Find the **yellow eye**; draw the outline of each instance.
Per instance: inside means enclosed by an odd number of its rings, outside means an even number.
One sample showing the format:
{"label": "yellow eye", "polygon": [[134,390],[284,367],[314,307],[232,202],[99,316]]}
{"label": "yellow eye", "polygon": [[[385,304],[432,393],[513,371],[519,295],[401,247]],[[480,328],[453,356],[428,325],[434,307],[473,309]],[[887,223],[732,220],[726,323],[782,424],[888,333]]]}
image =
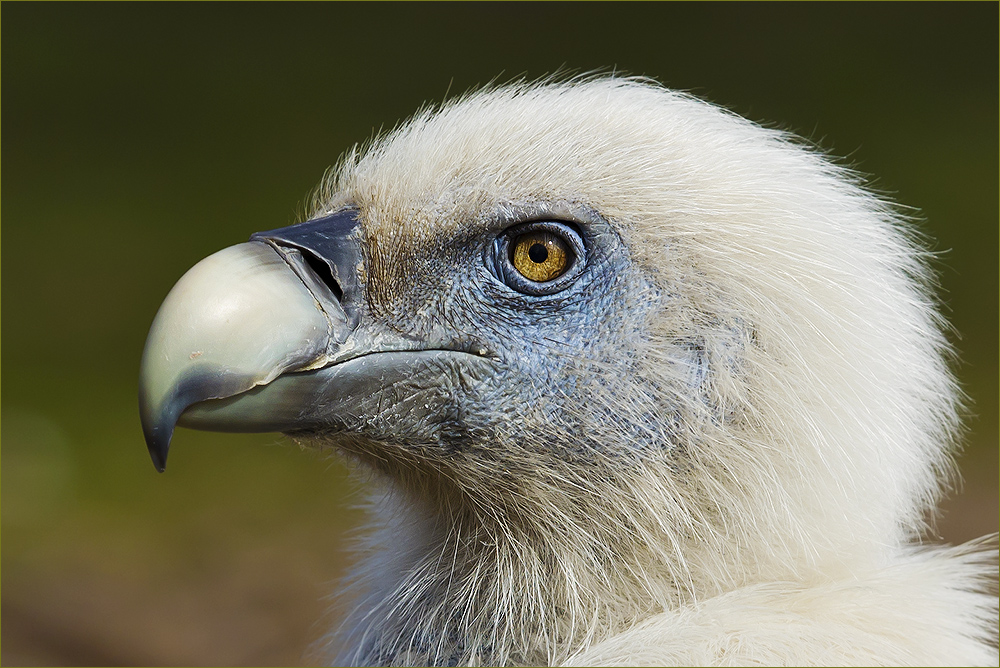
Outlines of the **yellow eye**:
{"label": "yellow eye", "polygon": [[551,281],[564,273],[573,262],[573,252],[565,241],[555,234],[542,230],[536,230],[521,235],[515,238],[511,245],[511,263],[520,274],[531,281],[540,282]]}

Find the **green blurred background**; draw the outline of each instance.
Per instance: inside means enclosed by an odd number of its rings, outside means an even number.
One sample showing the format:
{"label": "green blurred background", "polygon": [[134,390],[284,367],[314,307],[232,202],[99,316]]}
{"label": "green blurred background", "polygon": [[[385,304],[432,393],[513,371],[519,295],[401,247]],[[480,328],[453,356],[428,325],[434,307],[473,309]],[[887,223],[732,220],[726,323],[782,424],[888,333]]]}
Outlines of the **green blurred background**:
{"label": "green blurred background", "polygon": [[965,485],[945,503],[938,531],[946,541],[960,542],[997,529],[998,4],[435,4],[4,4],[2,8],[2,295],[8,329],[2,341],[2,664],[296,664],[315,660],[307,647],[327,628],[325,599],[348,564],[348,532],[364,519],[350,502],[357,498],[338,462],[299,450],[276,435],[244,436],[178,431],[167,474],[156,475],[143,445],[136,409],[137,368],[147,327],[171,284],[203,256],[259,231],[294,223],[311,188],[341,152],[427,103],[490,81],[600,68],[647,75],[726,106],[752,119],[797,131],[873,177],[874,186],[917,209],[941,256],[943,294],[962,359],[958,372],[974,402],[962,468]]}

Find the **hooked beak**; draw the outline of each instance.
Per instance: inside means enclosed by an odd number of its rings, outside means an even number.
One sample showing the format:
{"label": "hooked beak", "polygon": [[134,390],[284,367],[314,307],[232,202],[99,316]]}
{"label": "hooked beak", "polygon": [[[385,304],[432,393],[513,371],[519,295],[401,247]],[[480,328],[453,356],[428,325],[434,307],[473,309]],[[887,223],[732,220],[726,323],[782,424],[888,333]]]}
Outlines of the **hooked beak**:
{"label": "hooked beak", "polygon": [[162,304],[151,326],[141,361],[139,397],[141,421],[149,452],[158,471],[164,470],[172,432],[177,422],[197,428],[228,431],[266,431],[295,429],[304,425],[301,408],[293,403],[318,384],[309,381],[271,392],[265,399],[269,407],[262,411],[259,391],[252,401],[217,402],[242,395],[253,389],[267,386],[284,374],[315,370],[365,351],[356,348],[373,343],[372,337],[353,338],[361,313],[357,275],[361,257],[357,241],[357,217],[351,209],[321,219],[252,236],[252,241],[221,250],[198,263],[179,280]]}

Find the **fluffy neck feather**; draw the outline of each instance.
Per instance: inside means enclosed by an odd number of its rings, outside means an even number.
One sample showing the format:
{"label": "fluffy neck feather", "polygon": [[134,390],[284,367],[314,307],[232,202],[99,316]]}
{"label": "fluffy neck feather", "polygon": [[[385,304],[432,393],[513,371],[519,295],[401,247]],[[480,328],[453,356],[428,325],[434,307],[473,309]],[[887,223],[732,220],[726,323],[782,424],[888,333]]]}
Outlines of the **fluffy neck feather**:
{"label": "fluffy neck feather", "polygon": [[[719,594],[759,577],[788,577],[804,564],[801,555],[784,554],[774,546],[760,553],[749,546],[768,543],[759,537],[734,538],[737,512],[720,506],[718,490],[669,487],[648,482],[667,478],[601,468],[569,482],[570,469],[550,489],[538,481],[528,486],[522,477],[491,473],[492,480],[451,477],[394,469],[371,501],[376,530],[366,541],[362,563],[355,574],[353,612],[330,644],[339,651],[337,664],[380,665],[461,665],[552,664],[565,660],[570,653],[612,635],[655,613]],[[555,491],[557,483],[577,490],[572,498]],[[732,498],[731,508],[746,506],[748,500]],[[713,526],[729,526],[729,531],[714,531]],[[775,531],[762,525],[759,530],[772,535]],[[709,512],[706,497],[716,498]]]}
{"label": "fluffy neck feather", "polygon": [[592,522],[584,529],[584,518],[563,516],[562,530],[552,524],[553,514],[524,517],[513,505],[498,506],[494,497],[488,507],[445,482],[430,489],[403,489],[399,484],[374,496],[372,507],[379,528],[365,544],[367,555],[355,576],[357,605],[333,644],[340,648],[339,661],[363,665],[463,665],[546,664],[566,658],[569,648],[589,644],[600,631],[619,627],[669,603],[662,596],[677,589],[663,581],[666,570],[648,567],[657,556],[621,535],[595,535]]}

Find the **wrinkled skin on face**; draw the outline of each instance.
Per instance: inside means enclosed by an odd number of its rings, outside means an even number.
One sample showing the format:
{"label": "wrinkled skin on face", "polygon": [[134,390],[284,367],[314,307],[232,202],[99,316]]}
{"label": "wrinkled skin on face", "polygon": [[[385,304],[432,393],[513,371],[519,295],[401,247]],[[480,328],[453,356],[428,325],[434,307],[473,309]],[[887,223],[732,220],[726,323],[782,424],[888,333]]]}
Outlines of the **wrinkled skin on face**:
{"label": "wrinkled skin on face", "polygon": [[[450,392],[454,399],[438,412],[410,421],[397,415],[369,421],[359,433],[376,444],[391,444],[456,471],[466,468],[491,475],[489,468],[462,461],[477,458],[508,470],[551,460],[588,459],[588,449],[610,455],[599,437],[605,424],[620,422],[617,408],[596,406],[591,395],[603,384],[646,383],[637,376],[636,343],[659,296],[631,262],[622,242],[609,225],[595,213],[579,208],[572,217],[566,207],[535,206],[505,211],[452,238],[438,239],[435,249],[412,247],[390,258],[376,256],[383,251],[375,244],[368,245],[366,281],[373,323],[430,347],[464,351],[489,361],[491,370],[474,378],[460,370],[440,375],[433,373],[393,387],[380,399],[391,405],[419,404],[424,396]],[[526,295],[505,284],[491,265],[491,252],[498,236],[511,227],[532,220],[557,220],[571,223],[579,231],[585,245],[584,270],[570,286],[552,295]]]}

